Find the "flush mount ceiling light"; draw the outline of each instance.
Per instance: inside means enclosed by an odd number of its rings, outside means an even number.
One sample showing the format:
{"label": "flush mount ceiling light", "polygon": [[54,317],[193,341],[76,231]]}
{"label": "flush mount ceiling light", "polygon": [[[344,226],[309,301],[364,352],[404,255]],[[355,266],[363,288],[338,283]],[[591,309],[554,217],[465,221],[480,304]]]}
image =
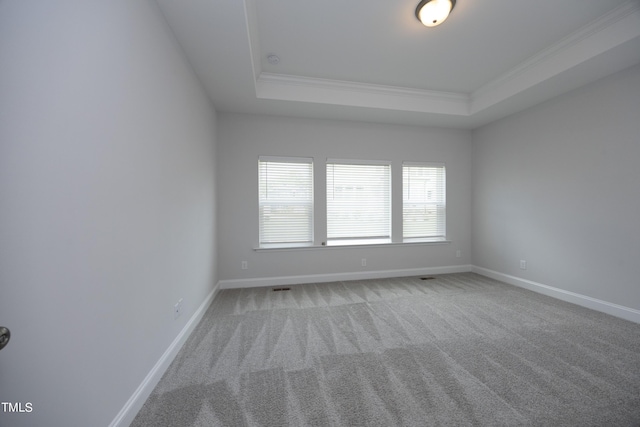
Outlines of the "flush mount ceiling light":
{"label": "flush mount ceiling light", "polygon": [[456,0],[422,0],[418,5],[415,12],[416,17],[427,27],[433,27],[438,25],[445,21],[456,4]]}

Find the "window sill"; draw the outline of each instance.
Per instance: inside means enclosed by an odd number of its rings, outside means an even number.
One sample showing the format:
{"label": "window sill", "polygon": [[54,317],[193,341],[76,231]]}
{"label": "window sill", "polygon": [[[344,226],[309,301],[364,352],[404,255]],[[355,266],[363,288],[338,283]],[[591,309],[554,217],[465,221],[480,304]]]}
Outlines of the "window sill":
{"label": "window sill", "polygon": [[351,248],[391,247],[427,246],[432,245],[450,244],[451,240],[408,240],[410,241],[400,242],[374,243],[360,244],[319,245],[291,246],[274,246],[253,248],[257,252],[268,251],[287,251],[310,250],[319,250]]}

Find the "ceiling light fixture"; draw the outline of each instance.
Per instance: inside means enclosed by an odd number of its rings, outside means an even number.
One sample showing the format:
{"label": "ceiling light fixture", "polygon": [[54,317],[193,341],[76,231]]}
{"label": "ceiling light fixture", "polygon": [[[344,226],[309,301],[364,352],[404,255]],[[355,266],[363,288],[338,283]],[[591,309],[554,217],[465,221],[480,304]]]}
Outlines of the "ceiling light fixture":
{"label": "ceiling light fixture", "polygon": [[419,21],[424,25],[428,27],[433,27],[438,25],[445,21],[456,4],[456,0],[421,0],[416,9],[415,14]]}

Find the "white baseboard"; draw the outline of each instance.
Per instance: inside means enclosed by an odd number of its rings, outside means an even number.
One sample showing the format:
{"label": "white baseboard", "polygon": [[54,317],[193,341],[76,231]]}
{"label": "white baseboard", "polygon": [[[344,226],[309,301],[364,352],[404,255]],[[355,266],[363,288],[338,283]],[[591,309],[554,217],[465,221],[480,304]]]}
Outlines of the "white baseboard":
{"label": "white baseboard", "polygon": [[360,280],[380,278],[441,274],[467,272],[471,271],[472,265],[457,265],[453,266],[433,267],[408,269],[366,271],[342,273],[318,274],[293,276],[224,280],[220,280],[220,289],[232,289],[258,287],[264,287],[290,285],[312,283],[322,283],[339,281]]}
{"label": "white baseboard", "polygon": [[222,289],[230,289],[287,285],[382,278],[472,272],[519,287],[631,321],[640,324],[640,310],[635,309],[604,301],[583,295],[473,265],[458,265],[452,266],[389,270],[307,275],[244,279],[224,280],[219,281],[148,374],[108,427],[128,427],[171,363],[186,340],[202,318],[218,292]]}
{"label": "white baseboard", "polygon": [[205,299],[151,370],[108,427],[125,427],[129,426],[177,354],[186,340],[193,331],[200,321],[220,289],[220,283],[218,283]]}
{"label": "white baseboard", "polygon": [[471,271],[478,274],[516,286],[526,289],[558,299],[608,314],[640,324],[640,310],[638,310],[568,291],[546,285],[525,279],[520,278],[477,266],[472,266]]}

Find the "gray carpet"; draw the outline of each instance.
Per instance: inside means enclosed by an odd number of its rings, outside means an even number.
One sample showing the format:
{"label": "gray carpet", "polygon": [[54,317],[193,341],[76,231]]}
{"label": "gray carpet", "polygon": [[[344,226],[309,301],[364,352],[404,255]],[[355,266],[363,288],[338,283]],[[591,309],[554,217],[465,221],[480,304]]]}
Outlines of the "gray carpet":
{"label": "gray carpet", "polygon": [[132,426],[457,426],[640,426],[640,325],[507,285],[472,273],[439,275],[425,282],[416,277],[343,282],[292,286],[288,292],[262,288],[221,291],[133,422]]}

